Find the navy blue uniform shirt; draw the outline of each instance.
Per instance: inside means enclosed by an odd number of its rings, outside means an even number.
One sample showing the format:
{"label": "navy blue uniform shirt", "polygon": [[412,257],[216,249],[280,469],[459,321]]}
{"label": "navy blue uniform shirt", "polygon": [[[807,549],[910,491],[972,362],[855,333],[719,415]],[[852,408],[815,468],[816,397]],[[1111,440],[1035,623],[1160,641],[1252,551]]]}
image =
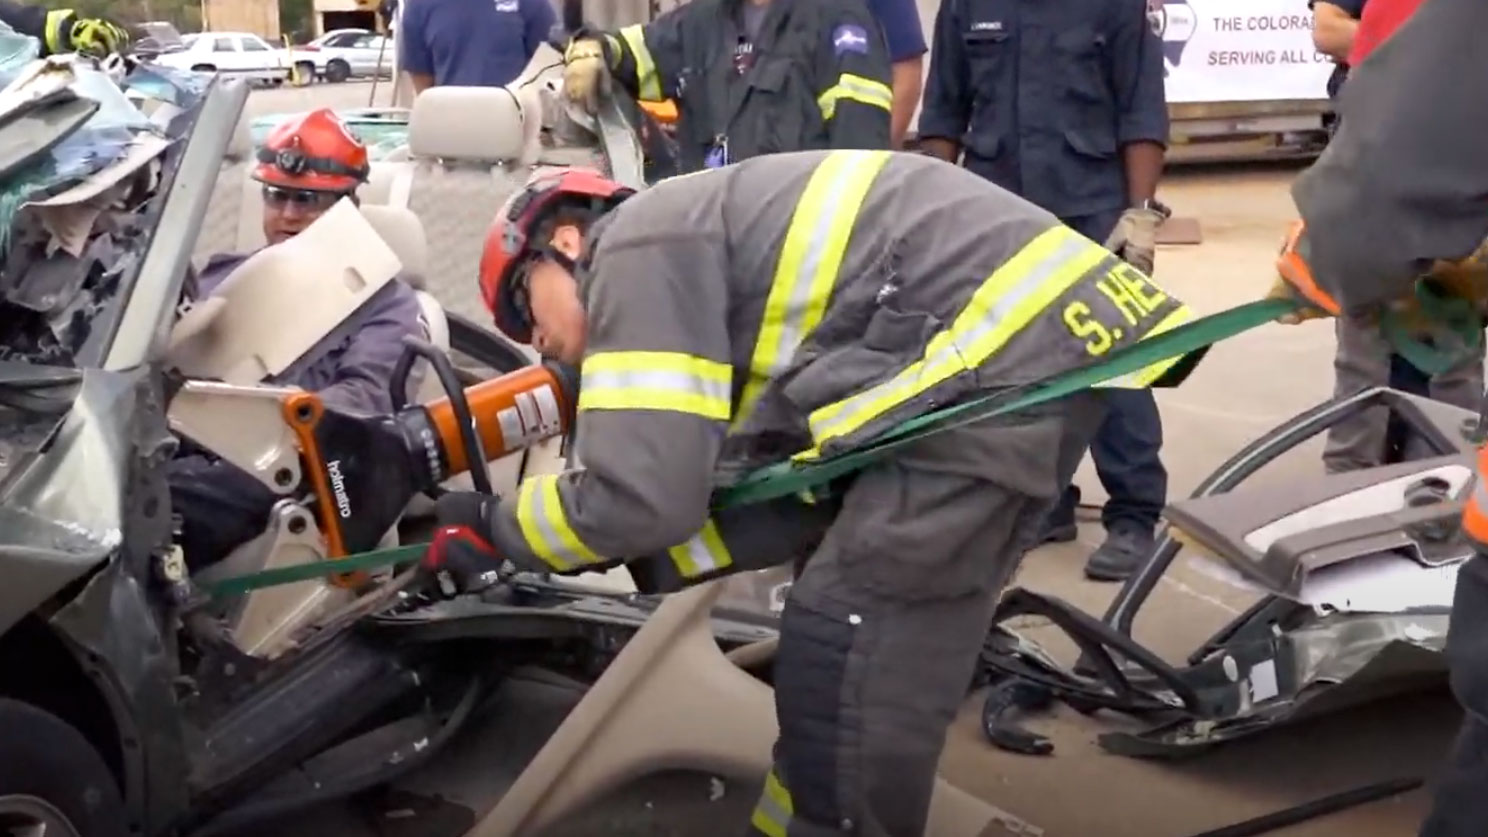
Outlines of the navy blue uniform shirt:
{"label": "navy blue uniform shirt", "polygon": [[1169,125],[1165,99],[1161,42],[1148,21],[1146,0],[943,0],[936,18],[929,72],[918,129],[921,137],[948,139],[963,146],[965,167],[1065,219],[1122,209],[1128,205],[1121,146],[1140,141],[1167,142]]}
{"label": "navy blue uniform shirt", "polygon": [[548,0],[406,0],[400,35],[402,69],[410,73],[433,76],[435,86],[500,86],[510,83],[520,74],[556,23],[556,15]]}
{"label": "navy blue uniform shirt", "polygon": [[927,48],[917,6],[915,0],[867,0],[868,8],[881,27],[885,36],[889,58],[892,64],[925,54]]}

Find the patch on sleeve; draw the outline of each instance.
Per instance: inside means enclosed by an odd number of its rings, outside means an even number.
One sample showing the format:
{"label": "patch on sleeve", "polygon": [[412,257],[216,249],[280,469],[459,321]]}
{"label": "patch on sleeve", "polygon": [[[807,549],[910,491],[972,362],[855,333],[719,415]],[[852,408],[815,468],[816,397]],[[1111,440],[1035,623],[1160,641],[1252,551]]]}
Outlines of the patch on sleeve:
{"label": "patch on sleeve", "polygon": [[832,39],[835,55],[840,56],[849,53],[867,54],[869,45],[868,34],[864,27],[853,24],[843,24],[838,26],[833,30]]}

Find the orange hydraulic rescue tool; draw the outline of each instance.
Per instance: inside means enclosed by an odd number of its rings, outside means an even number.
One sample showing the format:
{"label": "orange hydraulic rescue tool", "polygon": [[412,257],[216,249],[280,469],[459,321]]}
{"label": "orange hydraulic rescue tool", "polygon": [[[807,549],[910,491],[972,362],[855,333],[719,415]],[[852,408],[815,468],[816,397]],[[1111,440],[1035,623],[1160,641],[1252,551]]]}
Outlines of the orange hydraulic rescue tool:
{"label": "orange hydraulic rescue tool", "polygon": [[[1488,485],[1484,481],[1488,476],[1488,444],[1480,443],[1477,452],[1475,481],[1464,505],[1461,530],[1473,547],[1481,554],[1488,554]],[[1479,415],[1479,434],[1484,428],[1485,416]],[[1487,402],[1484,409],[1488,409]]]}
{"label": "orange hydraulic rescue tool", "polygon": [[[306,489],[314,493],[318,520],[327,542],[328,557],[340,557],[373,549],[398,519],[408,502],[419,493],[437,494],[441,482],[470,470],[476,489],[491,492],[485,463],[566,432],[571,424],[577,388],[577,370],[554,362],[527,367],[463,389],[447,356],[425,342],[405,340],[405,353],[393,373],[394,414],[364,417],[325,406],[314,393],[294,393],[283,398],[284,418],[297,437]],[[407,405],[405,397],[410,370],[418,356],[427,359],[447,394],[445,398],[425,405]]]}

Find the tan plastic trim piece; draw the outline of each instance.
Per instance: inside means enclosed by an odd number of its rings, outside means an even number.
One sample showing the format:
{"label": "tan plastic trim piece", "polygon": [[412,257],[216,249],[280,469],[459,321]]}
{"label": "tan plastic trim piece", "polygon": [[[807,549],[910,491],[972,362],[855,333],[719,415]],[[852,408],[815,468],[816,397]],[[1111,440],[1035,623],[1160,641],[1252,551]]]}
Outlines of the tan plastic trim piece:
{"label": "tan plastic trim piece", "polygon": [[775,727],[771,689],[724,660],[711,632],[709,614],[722,589],[715,581],[669,597],[634,636],[553,735],[492,812],[469,833],[468,837],[500,837],[539,833],[542,827],[630,780],[667,767],[699,769],[734,776],[762,776],[768,768]]}
{"label": "tan plastic trim piece", "polygon": [[[628,643],[494,808],[466,837],[511,837],[542,834],[542,829],[631,780],[664,769],[694,769],[756,782],[769,770],[772,745],[778,733],[771,689],[727,660],[712,636],[710,614],[722,590],[722,579],[669,596]],[[979,837],[995,822],[1010,822],[1009,816],[938,779],[927,834],[937,837]]]}
{"label": "tan plastic trim piece", "polygon": [[218,312],[191,337],[176,340],[168,360],[189,378],[215,378],[234,384],[253,384],[282,371],[333,330],[402,269],[396,255],[351,201],[343,199],[296,237],[248,257],[212,293],[225,301]]}

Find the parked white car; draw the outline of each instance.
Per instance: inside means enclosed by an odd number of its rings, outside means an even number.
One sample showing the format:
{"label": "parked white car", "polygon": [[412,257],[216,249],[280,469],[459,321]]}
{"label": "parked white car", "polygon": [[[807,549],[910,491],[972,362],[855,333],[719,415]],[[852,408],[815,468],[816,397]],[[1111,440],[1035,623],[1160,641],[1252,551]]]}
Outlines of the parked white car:
{"label": "parked white car", "polygon": [[289,62],[285,51],[274,47],[256,34],[236,32],[206,32],[184,36],[182,40],[184,49],[159,55],[154,62],[178,69],[243,76],[260,82],[280,84],[288,77]]}
{"label": "parked white car", "polygon": [[394,64],[395,47],[391,39],[364,29],[342,29],[328,32],[308,44],[293,48],[293,61],[304,69],[309,65],[313,65],[316,76],[330,82],[341,82],[351,78],[391,76]]}

